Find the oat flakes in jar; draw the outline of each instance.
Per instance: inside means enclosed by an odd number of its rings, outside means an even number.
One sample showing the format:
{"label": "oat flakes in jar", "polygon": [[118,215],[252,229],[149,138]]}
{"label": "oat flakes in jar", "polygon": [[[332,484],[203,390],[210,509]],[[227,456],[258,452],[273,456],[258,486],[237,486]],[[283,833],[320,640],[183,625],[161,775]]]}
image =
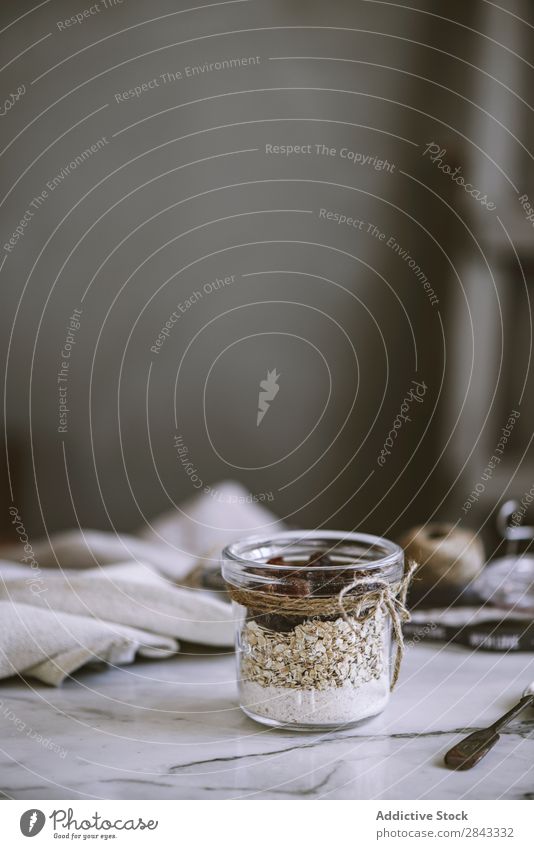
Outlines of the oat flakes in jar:
{"label": "oat flakes in jar", "polygon": [[[400,547],[389,540],[365,534],[328,531],[293,531],[281,533],[270,538],[251,537],[226,546],[222,556],[222,572],[232,598],[236,625],[236,648],[240,706],[248,716],[264,724],[299,730],[329,729],[358,723],[381,712],[385,706],[398,675],[402,654],[401,622],[408,618],[404,600],[412,569],[405,570],[404,555]],[[396,652],[392,650],[393,635],[397,640]]]}

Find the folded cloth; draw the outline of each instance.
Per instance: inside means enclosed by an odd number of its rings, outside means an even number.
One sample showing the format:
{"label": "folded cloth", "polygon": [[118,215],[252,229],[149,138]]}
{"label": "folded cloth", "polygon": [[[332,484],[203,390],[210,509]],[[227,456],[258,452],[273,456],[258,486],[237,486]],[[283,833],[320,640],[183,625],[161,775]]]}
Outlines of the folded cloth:
{"label": "folded cloth", "polygon": [[[236,482],[224,482],[212,488],[210,494],[203,493],[186,502],[176,509],[158,518],[135,535],[118,534],[91,530],[75,530],[56,534],[33,544],[33,554],[41,568],[82,569],[127,561],[135,561],[176,581],[181,579],[201,560],[216,567],[221,547],[247,533],[268,534],[283,527],[268,509],[259,503]],[[21,559],[21,546],[16,545],[0,549],[0,559],[17,561]]]}
{"label": "folded cloth", "polygon": [[213,490],[218,495],[202,494],[173,513],[161,517],[141,536],[85,531],[61,533],[32,545],[31,566],[13,562],[28,556],[23,546],[0,549],[0,623],[0,679],[20,672],[55,685],[88,662],[98,660],[113,664],[131,663],[136,656],[165,657],[179,650],[179,640],[229,648],[233,643],[233,625],[230,605],[224,595],[179,585],[178,581],[186,582],[189,571],[200,563],[217,569],[219,549],[233,539],[248,533],[269,533],[282,527],[269,511],[257,503],[236,483],[223,483]]}
{"label": "folded cloth", "polygon": [[137,653],[142,656],[152,658],[169,656],[177,651],[178,645],[175,640],[140,630],[96,620],[88,616],[78,616],[62,612],[58,614],[49,609],[37,609],[32,605],[0,601],[0,679],[21,672],[26,676],[35,677],[48,684],[58,685],[72,672],[89,662],[98,661],[116,665],[131,663]]}

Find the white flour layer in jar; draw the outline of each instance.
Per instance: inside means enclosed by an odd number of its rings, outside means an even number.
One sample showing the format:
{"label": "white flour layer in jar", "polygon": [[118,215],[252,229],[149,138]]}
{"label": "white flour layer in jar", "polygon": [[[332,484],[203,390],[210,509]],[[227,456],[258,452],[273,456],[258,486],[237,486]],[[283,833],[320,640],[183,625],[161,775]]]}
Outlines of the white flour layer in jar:
{"label": "white flour layer in jar", "polygon": [[374,679],[356,688],[351,684],[319,690],[311,689],[300,689],[272,686],[263,686],[251,681],[242,681],[240,685],[241,705],[252,713],[284,724],[301,725],[320,725],[352,723],[379,713],[386,705],[389,695],[389,676],[384,674],[380,678]]}

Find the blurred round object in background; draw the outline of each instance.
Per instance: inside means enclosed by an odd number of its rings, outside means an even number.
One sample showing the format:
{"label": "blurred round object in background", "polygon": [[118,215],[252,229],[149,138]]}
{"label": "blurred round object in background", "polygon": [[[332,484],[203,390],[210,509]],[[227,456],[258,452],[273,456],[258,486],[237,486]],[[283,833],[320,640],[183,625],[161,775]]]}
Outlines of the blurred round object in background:
{"label": "blurred round object in background", "polygon": [[398,541],[404,549],[407,558],[415,560],[418,566],[410,595],[410,599],[430,604],[449,604],[472,593],[472,583],[482,571],[485,560],[484,546],[475,532],[468,529],[459,528],[447,523],[432,523],[415,527],[404,533]]}
{"label": "blurred round object in background", "polygon": [[489,563],[475,583],[474,588],[481,600],[503,607],[512,608],[523,611],[534,611],[534,554],[524,553],[526,554],[512,554],[496,559]]}

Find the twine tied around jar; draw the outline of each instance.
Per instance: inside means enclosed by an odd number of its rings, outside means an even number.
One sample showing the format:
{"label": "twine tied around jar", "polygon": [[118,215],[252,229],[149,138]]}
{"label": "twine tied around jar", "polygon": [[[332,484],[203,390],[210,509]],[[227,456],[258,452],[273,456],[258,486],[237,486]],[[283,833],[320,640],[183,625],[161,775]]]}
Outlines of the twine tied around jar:
{"label": "twine tied around jar", "polygon": [[[369,575],[361,575],[339,592],[329,596],[292,596],[257,588],[246,589],[228,583],[228,590],[231,597],[235,602],[253,611],[257,615],[276,613],[290,617],[341,616],[356,633],[352,620],[356,619],[361,624],[383,612],[390,615],[397,647],[391,684],[392,690],[397,682],[404,653],[404,641],[402,631],[402,623],[409,620],[410,615],[405,605],[408,587],[417,565],[415,561],[409,561],[402,580],[398,583],[392,585],[388,582]],[[355,590],[361,590],[357,594],[347,595]]]}
{"label": "twine tied around jar", "polygon": [[[359,623],[363,623],[376,616],[381,611],[390,616],[396,644],[396,653],[390,689],[393,690],[397,682],[404,654],[404,639],[402,631],[402,623],[410,620],[410,614],[406,607],[406,598],[409,585],[418,564],[412,560],[408,564],[403,578],[396,590],[389,582],[370,577],[362,577],[355,580],[340,591],[338,599],[342,617],[352,630],[356,632],[352,620],[356,619]],[[367,586],[370,590],[351,598],[350,616],[344,602],[344,597],[353,590],[364,590]]]}

